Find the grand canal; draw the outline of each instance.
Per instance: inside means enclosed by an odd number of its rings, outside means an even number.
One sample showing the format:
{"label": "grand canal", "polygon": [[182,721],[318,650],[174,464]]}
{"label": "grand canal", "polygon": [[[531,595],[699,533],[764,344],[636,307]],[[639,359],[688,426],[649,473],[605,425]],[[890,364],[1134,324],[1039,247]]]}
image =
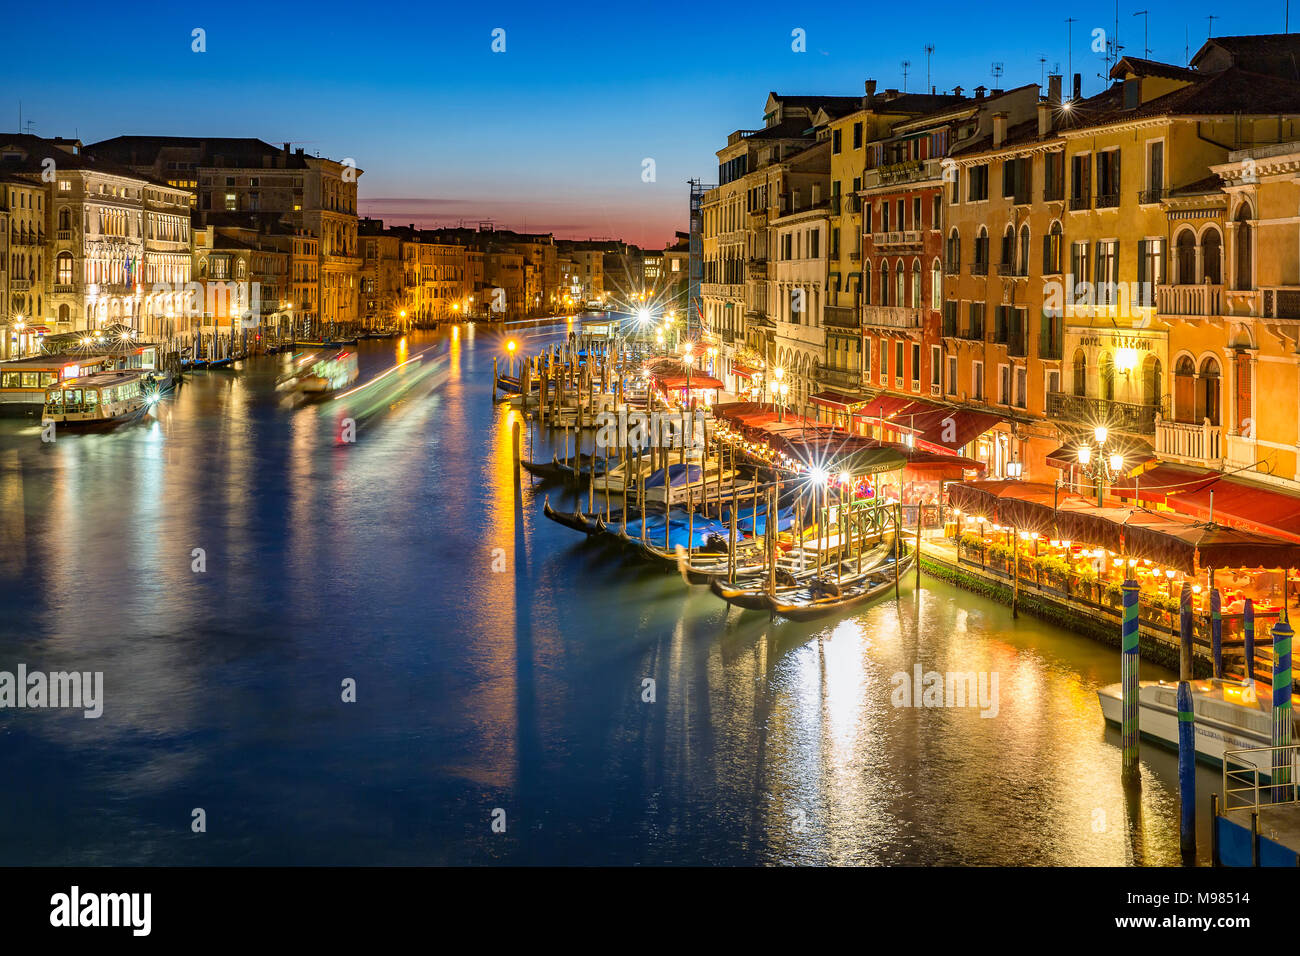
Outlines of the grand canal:
{"label": "grand canal", "polygon": [[[147,424],[45,444],[33,424],[0,423],[0,669],[104,671],[104,716],[49,710],[0,710],[0,864],[546,863],[1169,864],[1178,862],[1176,756],[1144,744],[1141,792],[1121,786],[1117,732],[1104,730],[1094,689],[1119,678],[1119,653],[934,581],[839,620],[800,625],[735,611],[674,575],[630,562],[541,517],[542,495],[514,486],[509,436],[515,413],[490,403],[492,357],[505,354],[499,333],[464,326],[451,332],[362,344],[362,379],[437,343],[441,351],[415,384],[361,410],[355,443],[340,442],[335,410],[284,408],[272,386],[281,360],[267,356],[233,371],[198,372]],[[893,707],[893,676],[921,669],[997,674],[997,709]],[[1219,775],[1205,768],[1198,774],[1201,858],[1208,859],[1207,801]],[[516,333],[525,349],[541,348],[563,329]],[[525,453],[550,459],[544,436],[529,436]],[[192,832],[194,809],[204,809],[207,832]],[[356,702],[342,701],[341,685],[356,680]],[[1171,676],[1146,664],[1143,677]]]}

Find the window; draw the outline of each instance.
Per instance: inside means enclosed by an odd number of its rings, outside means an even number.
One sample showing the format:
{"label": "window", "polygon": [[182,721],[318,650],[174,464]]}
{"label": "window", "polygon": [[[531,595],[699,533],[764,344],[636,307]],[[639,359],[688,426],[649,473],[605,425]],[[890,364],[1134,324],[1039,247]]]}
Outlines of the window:
{"label": "window", "polygon": [[[1088,292],[1087,284],[1090,276],[1088,247],[1087,241],[1077,241],[1071,244],[1071,281],[1075,284],[1074,297],[1082,299],[1086,302],[1091,302],[1091,296]],[[1082,285],[1082,290],[1078,287]]]}
{"label": "window", "polygon": [[942,299],[942,268],[938,259],[933,261],[931,271],[931,285],[930,308],[933,309],[937,308]]}
{"label": "window", "polygon": [[1164,145],[1163,141],[1156,141],[1148,144],[1147,165],[1147,187],[1142,202],[1151,203],[1159,202],[1163,194],[1163,167]]}
{"label": "window", "polygon": [[860,121],[853,124],[853,149],[857,150],[861,148],[863,143],[863,123]]}
{"label": "window", "polygon": [[887,384],[888,380],[889,366],[889,357],[888,342],[882,338],[879,345],[880,357],[880,380],[881,384]]}
{"label": "window", "polygon": [[1114,149],[1098,153],[1097,178],[1097,200],[1096,204],[1098,208],[1119,206],[1120,184],[1120,150]]}
{"label": "window", "polygon": [[1134,304],[1145,307],[1155,306],[1154,286],[1165,283],[1165,239],[1161,238],[1139,240],[1138,246],[1138,293],[1137,300]]}
{"label": "window", "polygon": [[1026,204],[1030,202],[1032,158],[1028,157],[1015,158],[1003,161],[1003,198],[1010,198],[1017,204]]}
{"label": "window", "polygon": [[1060,374],[1059,370],[1047,370],[1045,378],[1045,392],[1049,394],[1060,392]]}
{"label": "window", "polygon": [[941,227],[941,197],[939,193],[935,193],[932,198],[931,222],[930,229],[938,231]]}
{"label": "window", "polygon": [[832,131],[832,145],[831,150],[833,154],[839,154],[841,151],[841,130],[836,129]]}
{"label": "window", "polygon": [[1222,283],[1221,262],[1222,257],[1221,252],[1222,241],[1219,232],[1215,229],[1209,229],[1203,235],[1201,240],[1202,252],[1202,280],[1214,284]]}
{"label": "window", "polygon": [[985,302],[971,302],[968,306],[968,322],[965,339],[984,341],[984,326]]}
{"label": "window", "polygon": [[960,236],[958,230],[954,227],[946,240],[945,257],[949,274],[959,274],[961,263],[961,251]]}
{"label": "window", "polygon": [[226,193],[224,197],[226,211],[238,211],[237,196],[235,193]]}
{"label": "window", "polygon": [[1048,234],[1043,237],[1043,275],[1059,275],[1062,270],[1063,240],[1063,233],[1060,221],[1052,222]]}
{"label": "window", "polygon": [[884,306],[889,306],[889,288],[890,284],[889,275],[889,270],[887,262],[882,260],[880,265],[879,296],[879,305]]}
{"label": "window", "polygon": [[1096,289],[1096,303],[1100,305],[1106,304],[1113,305],[1117,302],[1118,264],[1118,240],[1099,240],[1095,246],[1096,267],[1095,271]]}
{"label": "window", "polygon": [[890,232],[890,212],[891,210],[890,203],[886,201],[882,201],[881,206],[880,228],[882,232]]}
{"label": "window", "polygon": [[939,345],[932,345],[930,348],[930,383],[933,390],[938,390],[941,385],[941,351]]}
{"label": "window", "polygon": [[906,302],[905,275],[903,262],[900,260],[896,263],[895,272],[895,288],[893,301],[895,306],[903,306]]}
{"label": "window", "polygon": [[946,393],[949,395],[955,395],[957,391],[957,358],[954,354],[947,357],[947,386]]}
{"label": "window", "polygon": [[968,174],[968,200],[973,201],[979,201],[988,199],[988,168],[987,163],[970,167]]}
{"label": "window", "polygon": [[56,285],[65,286],[73,284],[73,257],[68,253],[60,253],[56,260]]}
{"label": "window", "polygon": [[894,342],[894,373],[895,381],[898,386],[902,385],[904,373],[904,343],[900,341]]}
{"label": "window", "polygon": [[913,214],[912,227],[913,230],[920,230],[923,228],[922,215],[922,198],[918,196],[913,198],[913,203],[912,216]]}
{"label": "window", "polygon": [[919,260],[914,260],[912,266],[911,289],[911,307],[918,310],[921,306],[921,266]]}
{"label": "window", "polygon": [[1248,203],[1242,203],[1235,218],[1236,224],[1236,290],[1249,290],[1253,288],[1251,213]]}
{"label": "window", "polygon": [[1015,406],[1022,409],[1027,407],[1027,369],[1023,366],[1018,366],[1015,370]]}
{"label": "window", "polygon": [[1054,152],[1047,154],[1044,158],[1044,182],[1043,197],[1044,201],[1060,201],[1064,195],[1064,152]]}
{"label": "window", "polygon": [[862,362],[862,370],[865,375],[869,376],[871,371],[872,355],[873,351],[872,340],[867,337],[862,344],[861,354]]}
{"label": "window", "polygon": [[1087,371],[1086,356],[1083,349],[1076,349],[1072,363],[1072,374],[1073,396],[1086,397]]}
{"label": "window", "polygon": [[1081,154],[1072,157],[1071,168],[1071,209],[1085,209],[1091,207],[1091,154]]}
{"label": "window", "polygon": [[919,343],[913,343],[911,350],[911,378],[913,390],[918,390],[919,388],[921,373],[921,348]]}
{"label": "window", "polygon": [[978,360],[973,362],[972,369],[972,390],[971,399],[978,401],[983,401],[985,396],[984,393],[984,362]]}
{"label": "window", "polygon": [[972,273],[976,275],[987,275],[989,262],[989,239],[986,228],[981,225],[975,240],[974,249],[974,257],[972,267]]}
{"label": "window", "polygon": [[1011,367],[1007,365],[1003,364],[999,366],[999,384],[998,403],[1004,405],[1012,405],[1012,388]]}

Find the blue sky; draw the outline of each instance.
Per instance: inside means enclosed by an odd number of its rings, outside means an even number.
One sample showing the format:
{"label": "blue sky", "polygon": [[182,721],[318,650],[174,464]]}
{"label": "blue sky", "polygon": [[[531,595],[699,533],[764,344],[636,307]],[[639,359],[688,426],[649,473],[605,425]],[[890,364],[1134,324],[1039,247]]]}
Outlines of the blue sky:
{"label": "blue sky", "polygon": [[[911,60],[907,88],[925,88],[927,42],[934,45],[930,83],[942,89],[992,84],[992,63],[1004,64],[1003,87],[1039,81],[1043,66],[1068,70],[1067,17],[1074,16],[1073,69],[1084,74],[1085,94],[1100,89],[1101,57],[1090,50],[1093,29],[1114,30],[1114,3],[1063,5],[1007,0],[999,7],[942,1],[925,5],[803,7],[797,4],[505,3],[460,4],[228,3],[204,11],[146,2],[119,10],[83,0],[58,5],[19,4],[6,12],[11,38],[25,38],[20,55],[6,57],[0,89],[3,129],[16,129],[19,104],[36,134],[77,136],[88,142],[124,133],[253,136],[341,159],[352,156],[361,168],[362,211],[399,223],[443,224],[492,218],[501,227],[557,232],[561,236],[607,236],[658,247],[686,225],[686,179],[716,180],[715,152],[732,129],[758,126],[767,91],[858,95],[869,76],[883,87],[903,87],[902,60]],[[1206,3],[1121,3],[1118,35],[1126,53],[1141,55],[1143,19],[1132,12],[1148,9],[1152,57],[1180,63],[1204,41],[1212,11],[1215,34],[1282,32],[1284,7],[1240,9]],[[206,53],[191,51],[193,28],[206,30]],[[792,30],[805,30],[807,52],[792,52]],[[490,50],[495,28],[505,29],[505,53]],[[642,182],[642,162],[655,160],[655,183]]]}

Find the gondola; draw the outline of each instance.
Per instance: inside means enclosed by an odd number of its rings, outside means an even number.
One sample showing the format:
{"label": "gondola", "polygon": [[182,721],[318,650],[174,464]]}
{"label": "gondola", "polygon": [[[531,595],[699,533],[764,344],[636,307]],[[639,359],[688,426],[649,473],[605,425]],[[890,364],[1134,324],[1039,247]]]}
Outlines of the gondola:
{"label": "gondola", "polygon": [[749,610],[774,610],[774,601],[784,605],[797,600],[801,593],[812,587],[817,579],[823,582],[835,580],[841,590],[851,587],[879,572],[886,563],[892,568],[889,557],[894,547],[892,536],[863,555],[865,567],[858,572],[858,560],[854,557],[845,557],[837,566],[832,563],[824,564],[819,571],[815,564],[810,566],[805,556],[802,568],[796,567],[794,559],[787,557],[779,560],[774,574],[776,588],[769,593],[769,573],[766,564],[760,566],[756,573],[743,577],[738,574],[734,582],[727,582],[725,574],[710,581],[710,590],[729,604]]}
{"label": "gondola", "polygon": [[535,477],[547,481],[562,481],[565,474],[560,465],[558,458],[553,456],[552,462],[535,462],[524,460],[520,460],[521,467]]}
{"label": "gondola", "polygon": [[600,534],[600,528],[598,522],[600,515],[596,514],[586,514],[580,511],[570,512],[561,512],[554,509],[549,505],[549,494],[544,499],[544,516],[562,525],[590,536]]}
{"label": "gondola", "polygon": [[[894,561],[890,560],[882,567],[854,582],[838,584],[825,576],[815,579],[796,591],[769,598],[768,606],[776,614],[794,621],[809,620],[846,610],[879,598],[895,587]],[[900,579],[910,568],[915,558],[909,549],[898,561],[897,574]]]}

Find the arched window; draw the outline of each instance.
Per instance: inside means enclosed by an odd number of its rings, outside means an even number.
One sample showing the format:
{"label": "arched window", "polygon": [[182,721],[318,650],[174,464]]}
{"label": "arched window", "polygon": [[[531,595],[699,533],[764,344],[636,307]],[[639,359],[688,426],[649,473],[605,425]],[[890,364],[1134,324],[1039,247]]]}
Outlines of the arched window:
{"label": "arched window", "polygon": [[940,304],[942,300],[942,267],[939,260],[936,258],[932,264],[931,275],[931,285],[930,308],[936,310],[940,308]]}
{"label": "arched window", "polygon": [[59,210],[58,225],[58,230],[71,230],[71,212],[66,206]]}
{"label": "arched window", "polygon": [[1005,229],[1002,239],[1000,261],[1002,265],[1012,265],[1014,261],[1014,247],[1015,235],[1013,226],[1008,224]]}
{"label": "arched window", "polygon": [[1044,275],[1058,275],[1062,273],[1063,259],[1063,231],[1059,221],[1053,221],[1048,234],[1044,236],[1044,256],[1043,269]]}
{"label": "arched window", "polygon": [[1163,396],[1162,365],[1158,357],[1149,354],[1143,363],[1142,378],[1144,404],[1151,406],[1161,406]]}
{"label": "arched window", "polygon": [[872,282],[872,273],[870,269],[863,270],[862,278],[861,301],[866,304],[871,304]]}
{"label": "arched window", "polygon": [[1114,401],[1115,387],[1115,372],[1113,359],[1109,351],[1103,351],[1099,360],[1099,397],[1107,401]]}
{"label": "arched window", "polygon": [[1207,229],[1202,238],[1202,280],[1213,284],[1220,284],[1222,280],[1222,237],[1217,229]]}
{"label": "arched window", "polygon": [[71,316],[70,307],[66,304],[59,305],[58,314],[58,321],[61,323],[67,323],[71,321]]}
{"label": "arched window", "polygon": [[954,227],[949,234],[945,251],[945,258],[951,272],[955,274],[960,271],[961,261],[961,248],[960,235],[958,229]]}
{"label": "arched window", "polygon": [[889,270],[887,261],[882,260],[880,266],[879,299],[879,305],[884,306],[889,306]]}
{"label": "arched window", "polygon": [[1220,398],[1221,394],[1220,381],[1220,369],[1217,360],[1210,355],[1201,364],[1196,393],[1196,422],[1208,420],[1210,424],[1216,426],[1220,424]]}
{"label": "arched window", "polygon": [[1190,357],[1182,356],[1176,363],[1174,374],[1174,420],[1183,423],[1194,423],[1196,419],[1196,386],[1195,365]]}
{"label": "arched window", "polygon": [[895,271],[895,279],[894,302],[895,306],[901,306],[906,302],[905,277],[905,271],[901,258],[896,264]]}
{"label": "arched window", "polygon": [[1244,202],[1236,215],[1236,290],[1249,290],[1253,288],[1252,252],[1252,228],[1250,223],[1251,215],[1250,206]]}
{"label": "arched window", "polygon": [[1022,225],[1019,236],[1019,242],[1017,264],[1017,274],[1027,276],[1029,271],[1030,230],[1027,223]]}
{"label": "arched window", "polygon": [[919,259],[913,261],[912,267],[911,288],[911,307],[918,309],[921,307],[921,265]]}
{"label": "arched window", "polygon": [[983,275],[987,274],[989,259],[989,236],[986,228],[981,224],[977,233],[974,254],[975,274]]}
{"label": "arched window", "polygon": [[56,273],[55,284],[61,286],[68,286],[73,284],[73,258],[70,253],[62,252],[56,258]]}
{"label": "arched window", "polygon": [[1086,396],[1087,368],[1086,355],[1083,349],[1076,349],[1073,359],[1073,395],[1081,397]]}
{"label": "arched window", "polygon": [[1195,284],[1197,280],[1196,269],[1196,242],[1194,234],[1191,229],[1184,229],[1178,234],[1175,244],[1176,270],[1176,284],[1183,285]]}

